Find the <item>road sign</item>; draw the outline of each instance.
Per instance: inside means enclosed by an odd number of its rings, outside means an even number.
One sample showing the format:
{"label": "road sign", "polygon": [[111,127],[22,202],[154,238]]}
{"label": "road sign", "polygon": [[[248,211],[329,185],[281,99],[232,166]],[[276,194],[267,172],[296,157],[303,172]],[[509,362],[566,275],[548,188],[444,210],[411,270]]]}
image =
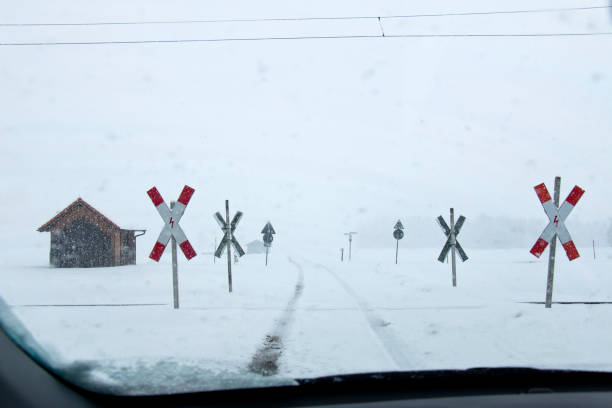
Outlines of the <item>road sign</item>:
{"label": "road sign", "polygon": [[276,233],[270,222],[266,222],[268,223],[266,224],[261,232],[264,236],[263,235],[264,244],[265,246],[270,247],[272,243],[273,239],[273,234],[277,234]]}
{"label": "road sign", "polygon": [[270,222],[267,222],[267,223],[264,227],[261,232],[263,235],[264,246],[266,247],[266,256],[265,265],[269,264],[268,263],[268,259],[269,249],[271,247],[273,239],[273,235],[276,234],[276,233]]}
{"label": "road sign", "polygon": [[243,213],[239,211],[236,213],[231,222],[229,218],[229,201],[225,200],[226,212],[226,216],[225,221],[219,212],[215,213],[214,217],[223,231],[224,235],[214,255],[219,258],[222,256],[223,252],[227,249],[228,268],[228,276],[229,292],[232,292],[231,258],[231,247],[232,245],[240,257],[246,254],[234,236],[234,233],[240,220],[241,220]]}
{"label": "road sign", "polygon": [[539,258],[548,245],[550,244],[545,307],[550,308],[552,304],[552,299],[556,245],[557,236],[561,242],[570,261],[574,260],[580,256],[564,223],[568,216],[582,196],[585,191],[576,185],[570,193],[563,204],[559,207],[560,188],[561,178],[556,176],[554,188],[554,203],[544,183],[535,186],[534,188],[539,199],[549,220],[548,224],[530,251],[535,256]]}
{"label": "road sign", "polygon": [[177,252],[177,241],[187,260],[189,260],[197,255],[187,238],[179,223],[192,196],[195,190],[189,186],[185,185],[177,202],[172,201],[169,209],[158,190],[154,187],[147,191],[148,194],[165,224],[149,257],[157,262],[159,261],[170,239],[172,240],[171,250],[172,254],[173,290],[174,308],[179,309],[178,271]]}
{"label": "road sign", "polygon": [[394,230],[393,235],[396,240],[401,240],[404,236],[404,234],[403,229],[404,229],[403,225],[400,220],[398,220],[394,227]]}
{"label": "road sign", "polygon": [[159,261],[171,237],[174,237],[185,256],[189,260],[197,255],[187,238],[179,223],[192,196],[195,190],[189,186],[185,185],[180,196],[173,209],[169,209],[158,190],[154,187],[147,191],[148,194],[165,224],[150,255],[151,260]]}
{"label": "road sign", "polygon": [[577,186],[574,187],[560,208],[553,201],[544,183],[542,183],[534,187],[534,188],[549,220],[548,224],[530,251],[535,256],[539,258],[551,241],[558,237],[564,248],[569,260],[572,261],[580,256],[565,225],[565,221],[584,193],[585,191]]}
{"label": "road sign", "polygon": [[454,218],[454,209],[450,208],[450,228],[442,216],[438,216],[437,220],[444,233],[448,238],[438,258],[438,261],[443,263],[448,254],[449,250],[451,251],[452,273],[453,286],[456,286],[456,271],[455,250],[456,248],[463,263],[468,259],[468,257],[456,238],[460,231],[466,219],[464,216],[460,216],[455,225]]}
{"label": "road sign", "polygon": [[404,229],[403,225],[400,220],[398,220],[394,227],[393,235],[396,240],[396,255],[395,262],[397,265],[398,261],[398,256],[399,240],[401,240],[404,236],[404,234],[403,229]]}
{"label": "road sign", "polygon": [[349,262],[351,260],[352,248],[352,235],[357,234],[357,232],[349,232],[343,234],[348,236],[349,244],[349,254],[348,258]]}

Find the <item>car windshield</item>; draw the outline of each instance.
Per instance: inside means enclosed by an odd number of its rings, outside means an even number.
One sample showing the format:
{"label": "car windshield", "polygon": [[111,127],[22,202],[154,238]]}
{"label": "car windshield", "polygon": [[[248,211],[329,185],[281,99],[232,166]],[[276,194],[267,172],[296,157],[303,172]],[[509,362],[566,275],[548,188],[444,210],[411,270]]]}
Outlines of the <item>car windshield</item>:
{"label": "car windshield", "polygon": [[3,327],[54,370],[88,388],[119,394],[151,394],[295,384],[294,380],[344,374],[496,367],[523,367],[612,371],[609,316],[612,305],[611,121],[612,96],[612,5],[606,1],[543,0],[531,1],[275,1],[93,2],[28,0],[5,5],[0,20],[0,116],[2,191],[0,291]]}

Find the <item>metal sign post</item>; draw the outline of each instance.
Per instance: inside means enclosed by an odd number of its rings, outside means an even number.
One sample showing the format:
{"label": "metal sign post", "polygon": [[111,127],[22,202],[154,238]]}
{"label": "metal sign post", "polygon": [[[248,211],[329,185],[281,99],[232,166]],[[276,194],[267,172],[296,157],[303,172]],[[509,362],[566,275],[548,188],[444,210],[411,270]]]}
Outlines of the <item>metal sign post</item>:
{"label": "metal sign post", "polygon": [[452,279],[453,287],[456,287],[456,255],[455,251],[456,245],[456,237],[455,228],[454,213],[454,209],[450,207],[450,225],[451,255]]}
{"label": "metal sign post", "polygon": [[[225,232],[226,232],[225,236],[227,248],[227,254],[228,276],[228,280],[229,292],[232,293],[232,285],[231,262],[231,256],[230,235],[229,222],[230,224],[229,217],[229,204],[228,200],[225,201],[226,215],[226,224]],[[221,250],[223,250],[223,242],[220,246]]]}
{"label": "metal sign post", "polygon": [[349,262],[351,260],[352,246],[352,235],[357,234],[357,232],[349,232],[344,234],[344,235],[348,235],[349,245],[349,254],[348,258]]}
{"label": "metal sign post", "polygon": [[219,212],[215,213],[214,217],[224,233],[224,235],[215,253],[215,257],[220,258],[225,250],[227,249],[228,277],[229,292],[232,292],[231,256],[231,247],[232,245],[240,257],[246,254],[234,236],[234,232],[243,214],[242,212],[238,211],[235,215],[230,224],[229,211],[229,201],[225,200],[226,215],[225,220]]}
{"label": "metal sign post", "polygon": [[[550,245],[548,268],[545,307],[550,308],[552,304],[552,299],[554,276],[554,271],[556,251],[556,233],[552,236],[552,241]],[[559,205],[560,193],[560,177],[556,177],[554,187],[554,205],[557,209]]]}
{"label": "metal sign post", "polygon": [[343,262],[344,252],[344,248],[340,248],[341,254],[341,262]]}
{"label": "metal sign post", "polygon": [[394,227],[393,235],[396,240],[396,253],[395,262],[397,265],[398,261],[398,256],[399,240],[401,240],[404,236],[403,228],[404,230],[404,228],[400,220],[398,220]]}
{"label": "metal sign post", "polygon": [[451,251],[452,282],[454,287],[456,287],[456,262],[455,249],[458,253],[463,263],[468,259],[468,257],[456,238],[460,231],[466,219],[464,216],[460,216],[455,224],[454,217],[454,209],[450,208],[450,227],[446,223],[443,217],[439,216],[437,220],[444,233],[447,237],[447,240],[438,258],[439,262],[443,263],[448,254],[449,250]]}
{"label": "metal sign post", "polygon": [[585,191],[577,186],[574,187],[562,205],[559,207],[560,188],[561,178],[556,176],[554,188],[554,203],[544,183],[535,186],[534,188],[539,199],[549,220],[548,224],[530,251],[535,256],[539,258],[548,245],[550,244],[545,308],[550,308],[552,304],[552,299],[556,245],[556,238],[558,237],[564,248],[569,260],[572,261],[580,256],[564,223],[568,216],[581,198]]}
{"label": "metal sign post", "polygon": [[271,247],[273,239],[273,234],[277,234],[276,233],[270,222],[267,222],[267,223],[262,230],[264,245],[266,249],[266,257],[265,264],[267,267],[268,263],[268,258],[269,248]]}
{"label": "metal sign post", "polygon": [[154,187],[147,191],[148,194],[165,224],[149,257],[157,262],[159,261],[170,239],[172,239],[172,259],[174,308],[179,309],[178,273],[177,268],[177,252],[176,245],[178,244],[188,261],[197,255],[187,238],[179,223],[192,196],[195,190],[189,186],[185,185],[177,202],[171,202],[171,208],[167,206],[158,190]]}
{"label": "metal sign post", "polygon": [[[171,239],[172,268],[173,274],[173,290],[174,308],[177,309],[179,308],[179,301],[178,278],[177,253],[177,245],[176,240],[174,236],[172,236]],[[176,202],[172,200],[170,204],[170,209],[173,210],[175,206]]]}

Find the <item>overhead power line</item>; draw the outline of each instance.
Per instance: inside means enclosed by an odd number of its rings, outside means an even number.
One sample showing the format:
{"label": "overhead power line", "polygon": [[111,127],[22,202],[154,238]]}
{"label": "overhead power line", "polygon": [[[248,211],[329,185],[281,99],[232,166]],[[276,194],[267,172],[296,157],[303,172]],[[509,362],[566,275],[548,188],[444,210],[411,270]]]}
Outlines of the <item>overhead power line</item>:
{"label": "overhead power line", "polygon": [[47,41],[25,42],[0,42],[0,46],[39,46],[72,45],[153,44],[229,42],[305,40],[352,39],[379,38],[481,38],[564,37],[605,36],[612,35],[612,32],[595,32],[579,33],[575,32],[557,33],[506,33],[496,34],[492,33],[442,34],[386,34],[381,21],[387,19],[400,19],[424,17],[464,16],[483,15],[534,13],[544,13],[570,11],[579,11],[599,9],[612,9],[612,5],[605,6],[594,6],[559,8],[512,10],[472,12],[455,12],[403,15],[373,16],[308,17],[292,18],[261,18],[239,19],[196,20],[140,21],[111,22],[67,23],[0,23],[0,27],[41,27],[74,26],[136,25],[151,24],[171,24],[261,22],[288,21],[339,20],[377,20],[380,30],[380,34],[328,35],[283,36],[237,37],[179,39],[112,40],[92,41]]}
{"label": "overhead power line", "polygon": [[380,34],[374,35],[336,35],[324,36],[264,37],[224,38],[190,39],[170,39],[148,40],[102,41],[77,41],[55,42],[32,42],[0,43],[0,46],[51,46],[74,45],[110,45],[133,44],[162,44],[185,43],[239,42],[258,41],[313,40],[348,39],[359,39],[376,38],[380,39],[397,38],[513,38],[556,37],[578,37],[601,36],[612,36],[612,32],[592,32],[588,33],[528,33],[522,34],[518,33],[498,34],[420,34],[384,35]]}
{"label": "overhead power line", "polygon": [[180,20],[127,21],[84,22],[34,23],[0,23],[0,27],[43,27],[66,26],[93,26],[116,25],[145,25],[168,24],[194,24],[217,23],[235,23],[258,22],[277,22],[335,20],[356,20],[379,19],[400,19],[434,17],[465,16],[486,15],[509,14],[544,13],[576,11],[584,11],[600,9],[611,9],[612,5],[606,5],[602,6],[595,6],[537,9],[508,10],[465,12],[451,12],[418,14],[398,15],[376,16],[342,16],[314,17],[260,18],[222,19]]}

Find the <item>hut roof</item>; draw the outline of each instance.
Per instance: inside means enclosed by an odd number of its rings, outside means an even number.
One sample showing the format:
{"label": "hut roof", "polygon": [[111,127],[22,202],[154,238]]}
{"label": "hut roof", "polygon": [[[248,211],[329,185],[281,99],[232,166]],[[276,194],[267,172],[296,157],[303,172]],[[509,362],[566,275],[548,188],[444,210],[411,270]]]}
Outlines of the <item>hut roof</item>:
{"label": "hut roof", "polygon": [[89,211],[93,216],[103,223],[108,225],[109,228],[117,230],[120,230],[121,228],[85,201],[80,197],[69,205],[55,216],[43,225],[37,229],[37,231],[44,232],[48,232],[63,218],[79,207],[83,207]]}

